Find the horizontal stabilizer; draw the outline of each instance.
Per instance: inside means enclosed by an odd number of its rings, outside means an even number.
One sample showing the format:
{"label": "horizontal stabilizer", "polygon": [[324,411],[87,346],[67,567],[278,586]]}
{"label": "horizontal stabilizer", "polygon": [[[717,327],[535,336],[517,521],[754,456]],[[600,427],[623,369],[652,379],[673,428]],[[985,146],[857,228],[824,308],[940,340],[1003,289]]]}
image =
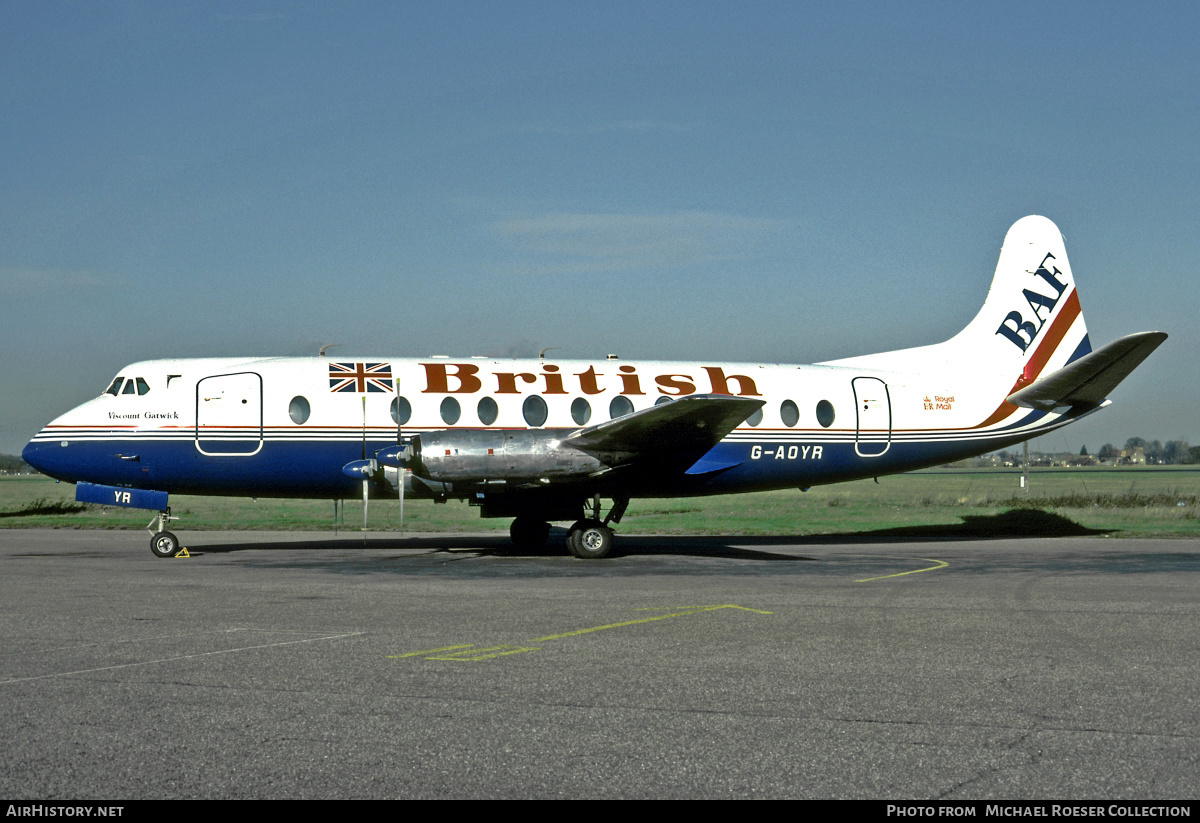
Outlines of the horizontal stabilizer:
{"label": "horizontal stabilizer", "polygon": [[763,400],[723,395],[689,395],[665,404],[653,406],[576,432],[564,439],[564,444],[587,452],[623,453],[634,457],[645,456],[685,458],[692,454],[690,463],[708,451],[748,417],[765,404]]}
{"label": "horizontal stabilizer", "polygon": [[1080,405],[1098,405],[1106,399],[1109,393],[1168,337],[1163,332],[1143,332],[1123,337],[1085,355],[1056,371],[1009,395],[1006,401],[1013,405],[1047,411],[1058,407]]}

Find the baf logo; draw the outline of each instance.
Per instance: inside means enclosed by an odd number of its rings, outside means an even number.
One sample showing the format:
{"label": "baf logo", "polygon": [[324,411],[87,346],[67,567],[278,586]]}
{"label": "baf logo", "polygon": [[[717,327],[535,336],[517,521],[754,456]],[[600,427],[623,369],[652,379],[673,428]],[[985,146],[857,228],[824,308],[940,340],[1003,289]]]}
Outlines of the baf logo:
{"label": "baf logo", "polygon": [[[1049,261],[1056,259],[1048,252],[1034,274],[1046,281],[1054,292],[1053,297],[1025,288],[1023,294],[1036,321],[1026,320],[1019,311],[1010,311],[995,333],[1004,336],[1025,352],[1052,313],[1055,307],[1067,288],[1067,284],[1057,278],[1063,273]],[[1041,310],[1047,311],[1045,316],[1041,315]]]}

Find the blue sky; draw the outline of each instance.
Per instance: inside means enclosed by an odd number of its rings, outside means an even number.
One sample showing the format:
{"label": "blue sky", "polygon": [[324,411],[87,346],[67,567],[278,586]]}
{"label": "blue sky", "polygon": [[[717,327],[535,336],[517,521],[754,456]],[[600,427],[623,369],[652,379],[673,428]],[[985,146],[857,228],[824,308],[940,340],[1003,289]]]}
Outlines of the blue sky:
{"label": "blue sky", "polygon": [[322,343],[340,343],[336,355],[527,354],[554,345],[558,356],[806,362],[945,340],[981,306],[1006,229],[1026,213],[1046,214],[1063,232],[1094,345],[1133,331],[1163,329],[1172,338],[1115,392],[1113,408],[1034,444],[1051,451],[1122,443],[1130,436],[1200,442],[1197,306],[1200,295],[1200,6],[1194,3],[398,2],[4,2],[0,6],[0,311],[6,355],[0,366],[0,452],[17,453],[43,423],[97,393],[129,361],[171,356],[314,353]]}

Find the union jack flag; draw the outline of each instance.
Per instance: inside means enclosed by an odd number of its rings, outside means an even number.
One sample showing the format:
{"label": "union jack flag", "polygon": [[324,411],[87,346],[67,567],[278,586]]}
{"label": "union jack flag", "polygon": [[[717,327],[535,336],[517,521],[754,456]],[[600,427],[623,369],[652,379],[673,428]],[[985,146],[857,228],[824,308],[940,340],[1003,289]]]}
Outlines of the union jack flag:
{"label": "union jack flag", "polygon": [[393,391],[392,380],[392,371],[389,363],[369,363],[354,362],[350,363],[329,363],[330,392],[389,392]]}

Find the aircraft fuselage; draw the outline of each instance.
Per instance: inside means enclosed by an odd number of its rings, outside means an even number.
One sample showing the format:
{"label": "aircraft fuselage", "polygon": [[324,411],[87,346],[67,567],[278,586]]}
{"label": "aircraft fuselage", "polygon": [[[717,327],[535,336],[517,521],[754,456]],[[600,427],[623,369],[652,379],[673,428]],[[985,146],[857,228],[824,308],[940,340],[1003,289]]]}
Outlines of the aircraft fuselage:
{"label": "aircraft fuselage", "polygon": [[[764,400],[761,410],[728,434],[699,460],[723,469],[630,483],[637,496],[674,496],[803,487],[918,468],[996,449],[1068,421],[1072,417],[1011,408],[1002,426],[972,429],[996,410],[995,396],[973,387],[970,375],[897,374],[834,366],[602,361],[513,361],[482,359],[399,360],[379,357],[341,361],[313,358],[163,360],[138,362],[123,369],[117,394],[104,393],[48,424],[26,449],[26,457],[54,478],[182,493],[325,498],[356,497],[360,482],[342,474],[341,467],[407,437],[435,432],[468,450],[482,431],[500,435],[492,449],[498,475],[505,457],[504,438],[535,431],[552,440],[584,427],[695,394],[719,394]],[[507,491],[482,480],[460,481],[445,492],[451,497]],[[418,482],[409,491],[416,496],[443,495]],[[148,390],[137,395],[139,377]]]}

